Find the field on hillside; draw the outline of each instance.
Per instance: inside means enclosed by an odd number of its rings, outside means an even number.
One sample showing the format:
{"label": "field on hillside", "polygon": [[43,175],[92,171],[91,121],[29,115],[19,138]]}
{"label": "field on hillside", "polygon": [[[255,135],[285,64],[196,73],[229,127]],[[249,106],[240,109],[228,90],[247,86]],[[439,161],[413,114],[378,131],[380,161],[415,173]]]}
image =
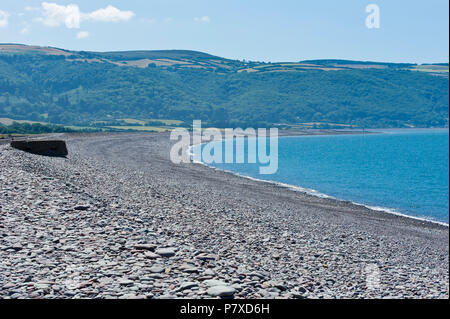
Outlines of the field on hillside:
{"label": "field on hillside", "polygon": [[449,66],[441,65],[420,65],[413,67],[410,69],[417,71],[433,73],[441,73],[445,74],[446,72],[448,75],[449,71]]}
{"label": "field on hillside", "polygon": [[[417,65],[408,63],[387,63],[330,59],[272,63],[232,60],[199,52],[182,50],[111,52],[78,52],[52,48],[0,44],[0,118],[12,118],[23,121],[60,124],[72,127],[108,129],[163,130],[190,123],[197,118],[212,127],[248,127],[291,126],[300,123],[317,123],[303,126],[408,127],[440,127],[448,125],[449,94],[448,89],[448,64]],[[158,66],[148,60],[164,62]]]}
{"label": "field on hillside", "polygon": [[37,123],[42,124],[47,124],[47,123],[35,121],[25,120],[16,120],[9,118],[0,118],[0,124],[6,125],[10,125],[14,123],[14,122],[21,123],[26,123],[33,124]]}
{"label": "field on hillside", "polygon": [[169,131],[174,128],[168,127],[148,126],[108,126],[108,128],[119,130],[143,131],[150,132],[162,132]]}
{"label": "field on hillside", "polygon": [[141,120],[137,119],[126,118],[122,119],[118,119],[127,123],[134,124],[144,125],[148,122],[154,121],[155,122],[160,122],[166,125],[177,125],[183,123],[183,122],[179,120],[159,119],[147,119]]}

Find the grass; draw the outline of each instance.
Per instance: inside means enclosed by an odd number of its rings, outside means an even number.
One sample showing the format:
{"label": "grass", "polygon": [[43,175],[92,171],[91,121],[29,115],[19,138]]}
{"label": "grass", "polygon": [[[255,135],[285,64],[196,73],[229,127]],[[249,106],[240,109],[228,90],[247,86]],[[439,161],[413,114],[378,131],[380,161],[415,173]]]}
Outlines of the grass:
{"label": "grass", "polygon": [[309,123],[300,123],[298,124],[309,125],[327,125],[347,127],[351,127],[353,125],[345,124],[334,123],[318,122],[311,122]]}
{"label": "grass", "polygon": [[449,68],[448,66],[438,65],[419,65],[412,68],[411,69],[411,70],[423,72],[440,73],[449,73]]}
{"label": "grass", "polygon": [[168,127],[148,126],[110,126],[106,127],[109,128],[119,130],[131,130],[135,131],[152,132],[165,132],[165,131],[173,129],[174,128]]}
{"label": "grass", "polygon": [[274,72],[302,72],[305,70],[321,70],[325,71],[338,70],[344,70],[338,66],[334,67],[335,66],[325,66],[313,64],[305,63],[294,63],[284,62],[282,63],[274,63],[262,65],[254,66],[252,69],[261,73]]}
{"label": "grass", "polygon": [[278,65],[285,67],[290,67],[288,66],[295,67],[311,67],[309,66],[322,67],[319,65],[317,65],[305,63],[281,63]]}
{"label": "grass", "polygon": [[[135,125],[113,126],[96,127],[94,126],[83,126],[63,125],[65,128],[77,131],[87,130],[94,129],[99,129],[103,131],[114,130],[127,130],[147,132],[163,132],[174,129],[174,127],[169,125],[177,125],[183,122],[179,120],[161,119],[151,119],[141,120],[129,118],[125,118],[123,119],[119,119],[129,124],[133,124]],[[7,126],[13,124],[13,122],[34,124],[37,123],[44,125],[49,125],[50,123],[41,122],[25,120],[15,120],[8,118],[0,118],[0,124],[7,125]],[[165,125],[157,126],[148,126],[144,125],[149,121],[157,121],[162,123]],[[96,123],[102,123],[107,124],[107,121],[99,121]],[[7,137],[9,135],[2,134],[3,138]]]}
{"label": "grass", "polygon": [[42,124],[44,125],[49,123],[40,122],[36,121],[24,120],[16,120],[8,118],[0,118],[0,124],[6,125],[10,125],[14,123],[12,122],[23,123],[35,124],[37,123]]}
{"label": "grass", "polygon": [[183,123],[183,122],[179,120],[161,119],[149,119],[141,120],[129,118],[125,118],[123,119],[118,119],[130,124],[137,124],[142,125],[144,126],[147,122],[151,121],[155,121],[163,123],[166,125],[177,125]]}
{"label": "grass", "polygon": [[146,121],[134,119],[129,118],[126,118],[122,119],[117,119],[123,121],[126,123],[130,124],[134,124],[145,125]]}
{"label": "grass", "polygon": [[[42,122],[26,120],[16,120],[8,118],[0,118],[0,125],[4,125],[9,126],[13,124],[15,122],[23,124],[24,123],[32,124],[51,125],[60,126],[64,127],[68,129],[82,131],[80,130],[85,130],[98,129],[97,127],[83,126],[77,126],[65,125],[57,124]],[[12,134],[15,136],[20,136],[20,134]]]}
{"label": "grass", "polygon": [[87,130],[98,129],[102,129],[97,127],[83,126],[76,126],[64,125],[65,128],[73,130]]}
{"label": "grass", "polygon": [[263,65],[259,65],[252,67],[255,69],[260,69],[273,67],[276,65],[274,64],[267,64]]}
{"label": "grass", "polygon": [[319,127],[319,128],[324,125],[328,125],[330,127],[337,128],[335,127],[346,128],[350,128],[354,127],[353,125],[345,124],[334,123],[318,122],[307,122],[309,123],[304,123],[288,124],[291,128],[296,129],[307,129],[314,128],[314,126]]}
{"label": "grass", "polygon": [[177,125],[183,123],[183,121],[177,120],[158,119],[149,119],[152,121],[158,121],[164,123],[166,125]]}
{"label": "grass", "polygon": [[11,137],[18,137],[32,135],[34,134],[21,134],[13,133],[11,134],[0,134],[0,139],[3,139]]}

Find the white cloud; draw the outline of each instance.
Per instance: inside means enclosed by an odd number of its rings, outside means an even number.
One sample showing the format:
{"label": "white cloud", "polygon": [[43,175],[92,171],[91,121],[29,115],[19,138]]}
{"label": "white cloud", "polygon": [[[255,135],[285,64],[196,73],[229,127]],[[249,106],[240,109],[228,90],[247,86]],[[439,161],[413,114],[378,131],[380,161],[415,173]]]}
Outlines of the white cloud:
{"label": "white cloud", "polygon": [[[77,4],[61,5],[54,3],[43,2],[41,11],[42,16],[34,20],[50,27],[57,27],[63,25],[70,29],[74,28],[79,29],[82,21],[87,20],[99,22],[115,22],[128,21],[136,15],[131,11],[122,11],[110,5],[105,8],[86,13],[81,12]],[[27,11],[33,10],[33,8],[26,7]]]}
{"label": "white cloud", "polygon": [[89,37],[90,33],[89,35],[89,32],[83,31],[81,31],[77,33],[77,39],[84,39],[88,37]]}
{"label": "white cloud", "polygon": [[43,2],[42,4],[43,16],[37,21],[41,21],[45,25],[51,27],[55,27],[59,26],[63,24],[69,29],[74,28],[80,28],[81,14],[79,9],[77,5],[71,4],[66,6],[62,5],[59,5],[55,3],[51,3]]}
{"label": "white cloud", "polygon": [[196,17],[195,16],[194,21],[199,22],[205,23],[209,23],[211,20],[209,16],[203,16],[201,17]]}
{"label": "white cloud", "polygon": [[97,10],[92,12],[85,15],[85,18],[88,19],[95,21],[106,22],[116,22],[127,21],[134,17],[135,16],[134,12],[130,11],[122,11],[110,5],[109,4],[106,8],[100,9]]}
{"label": "white cloud", "polygon": [[9,13],[5,11],[0,10],[0,27],[6,27],[8,25]]}

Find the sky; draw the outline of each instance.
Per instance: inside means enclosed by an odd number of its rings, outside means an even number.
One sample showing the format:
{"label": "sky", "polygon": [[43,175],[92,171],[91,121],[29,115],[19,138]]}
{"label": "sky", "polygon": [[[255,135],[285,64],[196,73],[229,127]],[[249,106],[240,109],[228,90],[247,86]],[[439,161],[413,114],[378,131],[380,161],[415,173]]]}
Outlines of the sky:
{"label": "sky", "polygon": [[[329,0],[129,0],[46,0],[0,0],[0,43],[17,43],[56,47],[72,50],[103,51],[181,49],[202,51],[223,57],[242,60],[274,62],[330,58],[390,62],[424,63],[449,62],[449,0],[347,0],[343,1]],[[365,12],[370,3],[377,5],[379,26],[374,28],[375,11]],[[368,28],[366,22],[370,14],[372,28]]]}

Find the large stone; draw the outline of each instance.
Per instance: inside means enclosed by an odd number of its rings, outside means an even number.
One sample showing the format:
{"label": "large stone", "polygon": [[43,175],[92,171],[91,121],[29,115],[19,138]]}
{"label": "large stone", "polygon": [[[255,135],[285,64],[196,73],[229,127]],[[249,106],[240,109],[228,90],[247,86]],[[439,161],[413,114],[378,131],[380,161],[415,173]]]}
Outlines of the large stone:
{"label": "large stone", "polygon": [[132,285],[134,282],[134,281],[127,279],[122,279],[118,281],[119,285],[126,286]]}
{"label": "large stone", "polygon": [[221,297],[226,297],[233,296],[235,292],[235,289],[231,287],[227,286],[213,286],[207,290],[207,292],[210,296]]}
{"label": "large stone", "polygon": [[89,209],[91,207],[88,205],[78,205],[76,206],[72,209],[79,211],[85,211]]}
{"label": "large stone", "polygon": [[144,253],[144,256],[147,258],[152,259],[156,259],[160,257],[161,257],[161,256],[150,251],[148,251]]}
{"label": "large stone", "polygon": [[178,289],[178,291],[182,291],[184,290],[193,288],[198,286],[198,284],[194,282],[184,282],[186,283],[182,283]]}
{"label": "large stone", "polygon": [[65,141],[61,140],[14,140],[10,142],[11,147],[27,152],[35,154],[49,156],[64,157],[68,155],[68,152]]}
{"label": "large stone", "polygon": [[224,282],[220,280],[210,279],[212,280],[205,280],[204,283],[205,284],[210,287],[219,286],[224,286],[228,285]]}
{"label": "large stone", "polygon": [[134,248],[135,249],[140,250],[153,251],[155,250],[157,246],[153,244],[137,244],[133,246]]}
{"label": "large stone", "polygon": [[163,257],[171,257],[175,255],[175,250],[172,248],[161,248],[156,250],[155,253]]}
{"label": "large stone", "polygon": [[150,272],[155,273],[162,273],[166,270],[161,266],[156,265],[152,266],[149,270]]}

